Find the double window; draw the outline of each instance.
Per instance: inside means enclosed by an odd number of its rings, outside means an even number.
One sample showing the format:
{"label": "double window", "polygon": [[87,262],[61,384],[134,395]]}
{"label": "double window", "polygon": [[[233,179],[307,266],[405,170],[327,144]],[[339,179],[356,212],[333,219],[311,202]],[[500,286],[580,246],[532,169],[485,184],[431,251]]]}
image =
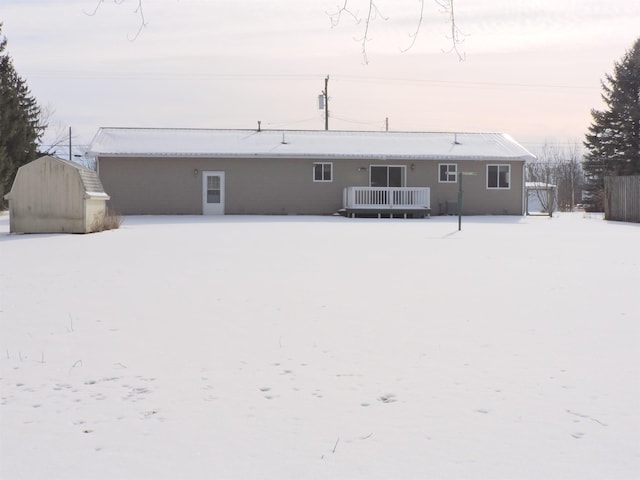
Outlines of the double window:
{"label": "double window", "polygon": [[319,163],[313,163],[313,182],[332,182],[333,178],[333,164],[329,162],[323,162]]}
{"label": "double window", "polygon": [[457,164],[439,164],[439,183],[457,183]]}
{"label": "double window", "polygon": [[370,165],[370,187],[401,187],[405,186],[406,170],[406,166],[376,165]]}
{"label": "double window", "polygon": [[510,189],[510,165],[487,165],[487,189]]}

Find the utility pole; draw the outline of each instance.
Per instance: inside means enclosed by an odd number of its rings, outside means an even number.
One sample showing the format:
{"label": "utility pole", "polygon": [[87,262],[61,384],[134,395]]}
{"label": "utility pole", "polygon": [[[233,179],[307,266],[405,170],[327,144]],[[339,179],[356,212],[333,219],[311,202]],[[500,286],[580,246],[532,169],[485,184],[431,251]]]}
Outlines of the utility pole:
{"label": "utility pole", "polygon": [[329,113],[328,102],[329,104],[328,87],[329,77],[328,74],[325,80],[325,87],[323,91],[322,90],[322,95],[324,99],[325,121],[325,130],[329,130],[328,121],[329,117]]}
{"label": "utility pole", "polygon": [[73,161],[72,152],[72,128],[70,125],[69,130],[69,161]]}

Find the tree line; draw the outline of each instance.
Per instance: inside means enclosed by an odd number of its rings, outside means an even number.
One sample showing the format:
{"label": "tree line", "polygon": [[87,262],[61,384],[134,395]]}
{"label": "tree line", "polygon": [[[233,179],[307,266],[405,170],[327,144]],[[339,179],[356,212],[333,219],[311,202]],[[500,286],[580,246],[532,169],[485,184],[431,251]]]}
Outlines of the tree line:
{"label": "tree line", "polygon": [[11,58],[6,52],[7,40],[2,35],[2,23],[0,23],[0,208],[5,206],[4,195],[10,191],[14,178],[19,167],[39,157],[38,145],[46,127],[41,123],[41,110],[36,100],[31,93],[25,80],[19,76],[15,69]]}
{"label": "tree line", "polygon": [[614,63],[613,73],[607,74],[602,82],[602,98],[606,107],[602,110],[591,109],[592,121],[584,143],[587,151],[583,163],[586,178],[585,193],[585,204],[589,211],[604,211],[604,190],[605,176],[616,176],[640,175],[640,38],[638,38],[630,50],[618,61]]}
{"label": "tree line", "polygon": [[[545,144],[537,156],[536,160],[525,165],[527,181],[537,184],[539,188],[534,190],[544,212],[551,213],[555,210],[567,212],[572,212],[581,201],[584,187],[584,173],[582,167],[582,148],[577,142],[563,148],[553,144]],[[554,185],[555,195],[548,195],[545,187]]]}

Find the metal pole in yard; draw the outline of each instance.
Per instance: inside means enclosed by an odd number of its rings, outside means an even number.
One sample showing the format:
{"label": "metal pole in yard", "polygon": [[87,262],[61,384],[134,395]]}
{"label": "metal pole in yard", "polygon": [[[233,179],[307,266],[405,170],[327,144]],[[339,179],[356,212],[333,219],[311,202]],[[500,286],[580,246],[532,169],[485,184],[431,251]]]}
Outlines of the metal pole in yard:
{"label": "metal pole in yard", "polygon": [[458,177],[459,188],[458,193],[458,231],[461,231],[462,207],[463,203],[463,196],[462,179],[463,175],[461,171]]}
{"label": "metal pole in yard", "polygon": [[463,192],[462,177],[466,175],[473,176],[477,174],[474,172],[459,172],[458,175],[459,190],[458,193],[458,229],[460,232],[461,228],[462,211],[463,205]]}

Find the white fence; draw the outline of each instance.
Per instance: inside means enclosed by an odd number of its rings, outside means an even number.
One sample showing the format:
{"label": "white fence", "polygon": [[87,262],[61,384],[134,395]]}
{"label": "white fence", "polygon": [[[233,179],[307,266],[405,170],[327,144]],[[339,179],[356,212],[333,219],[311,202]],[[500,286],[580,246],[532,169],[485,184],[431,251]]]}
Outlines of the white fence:
{"label": "white fence", "polygon": [[344,189],[343,198],[344,209],[430,209],[430,188],[426,187],[348,187]]}

